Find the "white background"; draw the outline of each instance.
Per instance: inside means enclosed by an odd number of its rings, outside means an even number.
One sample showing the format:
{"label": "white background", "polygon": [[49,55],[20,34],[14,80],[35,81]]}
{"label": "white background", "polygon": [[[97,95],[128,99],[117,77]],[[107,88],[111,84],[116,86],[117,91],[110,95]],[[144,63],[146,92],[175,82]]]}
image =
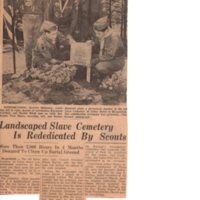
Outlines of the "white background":
{"label": "white background", "polygon": [[128,200],[200,200],[200,0],[129,0],[129,69],[128,73],[129,77],[129,89],[128,93],[129,99],[129,158],[128,181]]}
{"label": "white background", "polygon": [[130,127],[129,134],[129,149],[128,200],[200,200],[200,0],[129,0],[129,90],[129,123]]}

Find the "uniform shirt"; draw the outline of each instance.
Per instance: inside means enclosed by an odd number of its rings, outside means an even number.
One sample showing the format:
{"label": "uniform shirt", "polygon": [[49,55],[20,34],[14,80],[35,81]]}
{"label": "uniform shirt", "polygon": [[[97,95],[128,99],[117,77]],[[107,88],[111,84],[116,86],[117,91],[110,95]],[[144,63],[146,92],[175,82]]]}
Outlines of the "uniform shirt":
{"label": "uniform shirt", "polygon": [[124,48],[123,43],[120,36],[113,29],[109,29],[105,36],[101,39],[100,44],[100,50],[99,57],[99,61],[110,61],[115,59],[116,58],[124,56],[125,52]]}
{"label": "uniform shirt", "polygon": [[[51,0],[49,7],[49,20],[54,22],[55,23],[59,26],[64,26],[68,28],[69,30],[69,34],[72,34],[74,31],[76,27],[78,19],[78,7],[79,1],[77,0]],[[66,1],[67,3],[65,7],[65,5]]]}
{"label": "uniform shirt", "polygon": [[46,9],[49,3],[49,0],[19,0],[18,3],[18,7],[21,13],[23,14],[27,14],[42,15],[42,16],[46,15],[47,10]]}
{"label": "uniform shirt", "polygon": [[65,60],[69,59],[69,43],[65,36],[59,32],[58,33],[58,37],[57,35],[56,43],[54,44],[47,38],[45,34],[41,35],[37,42],[35,47],[33,51],[33,67],[41,67],[43,64],[48,63],[52,60],[51,59],[61,60]]}

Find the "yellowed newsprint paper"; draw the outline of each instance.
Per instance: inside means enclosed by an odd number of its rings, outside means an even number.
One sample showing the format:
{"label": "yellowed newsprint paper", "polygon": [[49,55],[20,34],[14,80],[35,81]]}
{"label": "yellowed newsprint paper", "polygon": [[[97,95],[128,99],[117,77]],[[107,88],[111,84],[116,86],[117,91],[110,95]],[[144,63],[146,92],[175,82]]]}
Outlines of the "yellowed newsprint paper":
{"label": "yellowed newsprint paper", "polygon": [[127,166],[127,145],[128,141],[127,126],[127,105],[126,101],[127,91],[127,0],[1,0],[1,19],[0,90],[0,195],[39,195],[40,200],[84,200],[89,197],[100,198],[126,198]]}

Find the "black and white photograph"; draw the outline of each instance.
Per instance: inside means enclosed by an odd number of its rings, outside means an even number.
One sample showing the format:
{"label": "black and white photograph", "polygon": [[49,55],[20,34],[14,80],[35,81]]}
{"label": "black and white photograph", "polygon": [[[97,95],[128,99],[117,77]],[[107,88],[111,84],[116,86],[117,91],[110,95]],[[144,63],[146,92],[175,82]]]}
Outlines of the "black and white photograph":
{"label": "black and white photograph", "polygon": [[2,104],[40,104],[63,105],[126,105],[127,81],[127,0],[4,0],[2,22],[3,26],[2,79]]}

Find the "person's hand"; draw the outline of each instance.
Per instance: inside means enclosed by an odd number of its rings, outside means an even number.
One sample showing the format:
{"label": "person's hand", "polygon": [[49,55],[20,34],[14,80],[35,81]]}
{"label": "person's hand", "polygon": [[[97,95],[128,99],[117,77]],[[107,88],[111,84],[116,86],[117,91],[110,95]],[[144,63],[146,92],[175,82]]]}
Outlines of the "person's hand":
{"label": "person's hand", "polygon": [[95,46],[95,42],[92,40],[87,40],[86,42],[88,45]]}
{"label": "person's hand", "polygon": [[25,0],[25,6],[29,7],[32,6],[32,0]]}
{"label": "person's hand", "polygon": [[99,62],[99,58],[92,58],[92,65],[95,65]]}
{"label": "person's hand", "polygon": [[72,61],[70,60],[68,60],[63,62],[67,65],[73,65]]}
{"label": "person's hand", "polygon": [[68,39],[70,44],[75,43],[76,42],[70,34],[68,34],[67,36],[67,40]]}
{"label": "person's hand", "polygon": [[87,44],[91,44],[93,42],[91,40],[87,40],[86,43]]}
{"label": "person's hand", "polygon": [[17,22],[16,27],[19,31],[23,31],[23,27],[22,23],[18,23]]}
{"label": "person's hand", "polygon": [[51,59],[50,62],[52,64],[58,64],[59,62],[59,61],[55,59]]}
{"label": "person's hand", "polygon": [[91,40],[87,40],[86,43],[87,45],[92,46],[93,46],[93,41]]}
{"label": "person's hand", "polygon": [[50,65],[48,63],[44,63],[43,66],[43,67],[48,68]]}

